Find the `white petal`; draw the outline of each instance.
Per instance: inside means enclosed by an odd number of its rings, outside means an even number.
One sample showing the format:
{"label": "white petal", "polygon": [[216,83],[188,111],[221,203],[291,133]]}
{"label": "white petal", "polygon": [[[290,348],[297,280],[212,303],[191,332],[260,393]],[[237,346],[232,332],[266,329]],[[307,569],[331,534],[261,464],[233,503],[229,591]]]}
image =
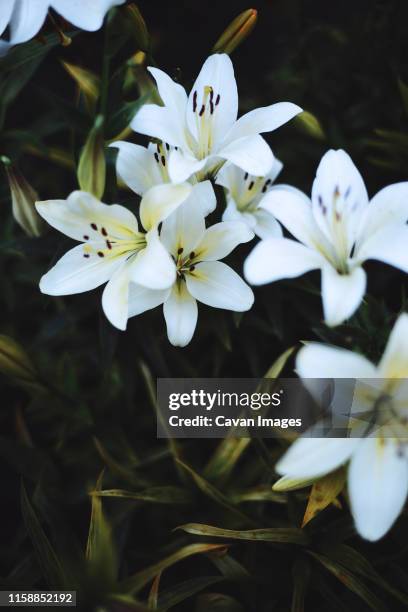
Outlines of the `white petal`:
{"label": "white petal", "polygon": [[363,356],[348,350],[317,343],[311,343],[301,348],[296,359],[296,371],[300,377],[305,379],[312,378],[371,378],[378,376],[376,367],[368,360]]}
{"label": "white petal", "polygon": [[179,281],[173,287],[170,295],[164,303],[164,313],[169,341],[175,346],[185,347],[191,341],[197,324],[198,313],[197,302],[189,293],[184,282]]}
{"label": "white petal", "polygon": [[283,279],[296,277],[304,274],[312,270],[320,268],[324,263],[323,258],[315,251],[295,241],[284,238],[269,238],[258,243],[246,259],[244,266],[244,276],[251,284],[259,285]]}
{"label": "white petal", "polygon": [[352,512],[356,525],[357,531],[365,538],[371,541],[376,541],[386,534],[402,510],[407,496],[408,488],[408,462],[405,455],[399,456],[394,439],[365,438],[360,444],[350,463],[348,479],[348,485]]}
{"label": "white petal", "polygon": [[157,230],[152,230],[146,234],[147,247],[138,252],[138,253],[132,261],[129,272],[131,280],[135,283],[151,289],[167,289],[176,281],[176,268],[173,260],[160,240]]}
{"label": "white petal", "polygon": [[124,264],[114,273],[104,289],[102,296],[102,306],[106,316],[112,325],[121,330],[126,329],[129,312],[129,307],[128,303],[129,297],[129,263],[124,261]]}
{"label": "white petal", "polygon": [[251,135],[232,141],[217,152],[217,156],[226,159],[249,173],[258,176],[264,176],[271,170],[274,159],[271,149],[262,137],[258,135]]}
{"label": "white petal", "polygon": [[301,437],[292,444],[289,449],[275,466],[275,471],[279,474],[298,479],[305,479],[313,477],[319,477],[327,474],[348,461],[360,441],[359,439],[343,438],[317,438]]}
{"label": "white petal", "polygon": [[327,240],[318,227],[315,221],[312,211],[312,205],[310,200],[303,192],[289,185],[276,185],[269,190],[262,199],[259,207],[269,212],[282,223],[285,228],[298,240],[306,245],[314,248],[320,250],[326,249],[328,244]]}
{"label": "white petal", "polygon": [[180,125],[180,129],[182,129],[182,122],[185,116],[187,101],[187,96],[184,87],[174,81],[163,71],[154,67],[148,67],[149,71],[155,79],[159,93],[165,107],[167,107],[174,115],[179,117]]}
{"label": "white petal", "polygon": [[365,211],[364,216],[362,221],[361,232],[358,239],[358,245],[360,244],[380,230],[391,225],[398,225],[402,226],[408,222],[408,182],[402,182],[385,187],[382,189],[373,197]]}
{"label": "white petal", "polygon": [[197,300],[212,307],[225,309],[239,312],[249,310],[253,304],[254,298],[252,290],[246,284],[230,267],[223,263],[218,261],[212,261],[210,262],[203,262],[196,265],[194,272],[186,274],[186,282],[188,290]]}
{"label": "white petal", "polygon": [[256,220],[256,224],[254,230],[257,236],[262,239],[267,239],[271,237],[277,238],[282,237],[282,229],[280,225],[273,215],[266,210],[258,209],[253,213]]}
{"label": "white petal", "polygon": [[238,120],[232,128],[227,137],[227,141],[230,142],[236,139],[252,135],[273,131],[289,121],[303,110],[300,107],[290,102],[281,102],[265,107],[259,108],[249,112],[238,119]]}
{"label": "white petal", "polygon": [[47,0],[19,0],[15,5],[10,20],[10,44],[18,44],[29,40],[38,33],[43,24],[47,14],[49,3]]}
{"label": "white petal", "polygon": [[207,180],[206,181],[202,181],[194,185],[189,199],[193,205],[200,208],[205,217],[216,209],[217,201],[215,194],[211,181]]}
{"label": "white petal", "polygon": [[140,196],[151,187],[160,182],[158,173],[154,172],[155,168],[153,165],[154,159],[151,152],[148,148],[132,143],[122,141],[118,141],[111,144],[110,147],[117,148],[118,152],[116,163],[116,169],[117,173],[127,186]]}
{"label": "white petal", "polygon": [[140,314],[156,307],[163,303],[169,295],[170,291],[169,289],[163,290],[157,290],[149,289],[140,285],[138,285],[132,282],[129,286],[129,295],[128,314],[129,318]]}
{"label": "white petal", "polygon": [[111,237],[122,239],[131,239],[138,231],[138,226],[136,218],[132,213],[124,207],[119,205],[107,205],[102,203],[93,196],[87,192],[75,191],[65,200],[49,200],[36,203],[37,211],[50,225],[71,238],[82,241],[87,240],[104,240],[103,229]]}
{"label": "white petal", "polygon": [[242,169],[235,165],[231,163],[225,163],[221,168],[217,174],[216,183],[217,184],[222,186],[229,191],[232,197],[237,201],[237,196],[240,192],[244,178],[245,173]]}
{"label": "white petal", "polygon": [[360,244],[360,248],[356,252],[354,256],[358,261],[364,261],[368,259],[375,259],[400,269],[404,272],[408,274],[408,225],[389,225],[377,231]]}
{"label": "white petal", "polygon": [[240,244],[250,241],[254,236],[253,231],[244,223],[240,221],[224,221],[216,224],[208,228],[205,232],[200,242],[195,249],[197,259],[205,261],[213,261],[221,259],[225,257]]}
{"label": "white petal", "polygon": [[131,128],[138,133],[153,137],[158,139],[173,146],[186,147],[184,133],[180,132],[179,123],[179,117],[174,114],[169,108],[151,104],[146,104],[140,108],[131,122]]}
{"label": "white petal", "polygon": [[204,168],[207,162],[207,159],[198,160],[187,151],[179,150],[173,150],[168,158],[169,176],[173,182],[181,182],[187,180],[191,176]]}
{"label": "white petal", "polygon": [[2,7],[0,13],[0,35],[3,33],[9,23],[14,7],[16,3],[16,0],[2,0]]}
{"label": "white petal", "polygon": [[361,267],[357,267],[348,274],[339,274],[331,265],[325,265],[322,270],[322,295],[324,318],[327,325],[334,326],[341,324],[345,320],[352,316],[359,306],[364,296],[366,289],[366,275],[364,271]]}
{"label": "white petal", "polygon": [[349,255],[359,231],[361,220],[368,203],[368,197],[364,182],[359,172],[348,154],[342,150],[329,150],[322,158],[317,170],[316,176],[312,189],[312,199],[313,213],[320,228],[329,240],[334,244],[338,243],[345,257]]}
{"label": "white petal", "polygon": [[84,245],[79,245],[66,253],[49,272],[44,275],[40,281],[40,290],[44,293],[50,295],[65,295],[81,293],[95,288],[108,281],[113,274],[123,261],[123,257],[115,258],[100,258],[96,255],[89,258],[84,258]]}
{"label": "white petal", "polygon": [[390,334],[386,348],[379,364],[379,377],[384,378],[408,378],[408,314],[402,313],[398,318]]}
{"label": "white petal", "polygon": [[179,253],[179,249],[183,249],[183,256],[187,255],[194,250],[201,239],[205,231],[205,218],[201,206],[196,206],[194,195],[200,184],[193,188],[191,195],[177,209],[174,213],[169,216],[163,224],[161,232],[161,239],[167,250],[176,257]]}
{"label": "white petal", "polygon": [[[202,107],[204,100],[205,87],[212,87],[213,95],[214,112],[211,116],[213,145],[215,147],[222,141],[229,130],[236,120],[238,109],[238,95],[232,62],[227,54],[214,54],[207,58],[203,65],[199,74],[193,86],[189,97],[187,111],[187,123],[190,131],[196,139],[198,138],[197,123],[198,114]],[[207,112],[209,112],[209,101],[207,96]],[[194,95],[196,99],[195,105],[196,112],[194,112]],[[215,104],[218,95],[219,97],[219,103]]]}
{"label": "white petal", "polygon": [[50,0],[49,4],[68,21],[79,28],[90,31],[97,31],[102,25],[105,14],[111,7],[123,4],[126,0],[98,0],[98,3],[93,0]]}
{"label": "white petal", "polygon": [[167,184],[157,185],[149,189],[144,195],[140,204],[140,217],[143,227],[148,231],[158,226],[160,222],[164,221],[171,213],[175,211],[180,204],[187,199],[192,190],[192,186],[188,183],[178,184],[179,185]]}

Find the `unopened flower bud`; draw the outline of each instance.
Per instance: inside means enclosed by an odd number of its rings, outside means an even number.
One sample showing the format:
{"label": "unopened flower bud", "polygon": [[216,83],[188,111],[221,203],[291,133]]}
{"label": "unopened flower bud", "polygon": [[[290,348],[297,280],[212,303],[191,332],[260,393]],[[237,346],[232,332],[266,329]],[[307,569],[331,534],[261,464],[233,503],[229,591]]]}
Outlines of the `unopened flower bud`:
{"label": "unopened flower bud", "polygon": [[252,31],[255,26],[257,19],[257,9],[247,9],[235,18],[226,29],[213,47],[212,52],[215,53],[225,53],[229,54],[233,52],[237,46],[245,40]]}
{"label": "unopened flower bud", "polygon": [[106,161],[105,159],[103,126],[104,120],[100,114],[96,119],[95,123],[89,134],[86,142],[81,154],[78,167],[77,174],[80,189],[89,192],[99,199],[101,199],[105,190],[106,172]]}
{"label": "unopened flower bud", "polygon": [[125,13],[128,19],[133,36],[139,49],[145,52],[149,50],[150,43],[149,36],[146,24],[140,11],[136,4],[132,3],[125,7]]}
{"label": "unopened flower bud", "polygon": [[43,221],[37,212],[35,206],[35,202],[39,199],[37,193],[18,169],[17,167],[12,164],[8,158],[3,156],[0,160],[4,163],[10,189],[12,202],[12,210],[14,218],[29,237],[39,237],[43,232],[45,226]]}
{"label": "unopened flower bud", "polygon": [[38,374],[31,360],[22,346],[11,337],[4,335],[0,335],[0,372],[4,375],[20,385],[38,388],[43,388],[42,383],[38,379]]}

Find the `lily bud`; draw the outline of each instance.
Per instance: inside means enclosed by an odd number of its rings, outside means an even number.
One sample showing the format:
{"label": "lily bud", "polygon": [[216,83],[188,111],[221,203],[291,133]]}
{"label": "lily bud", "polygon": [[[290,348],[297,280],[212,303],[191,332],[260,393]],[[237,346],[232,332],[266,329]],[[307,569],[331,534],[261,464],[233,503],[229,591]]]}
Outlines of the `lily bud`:
{"label": "lily bud", "polygon": [[38,375],[35,368],[23,347],[11,337],[4,335],[0,335],[0,372],[9,378],[22,385],[34,386],[38,388],[42,386],[38,379]]}
{"label": "lily bud", "polygon": [[103,127],[104,120],[102,115],[98,115],[94,125],[90,132],[80,157],[77,174],[80,189],[89,192],[99,199],[101,199],[105,190],[106,172],[106,164],[104,148],[105,144],[104,140]]}
{"label": "lily bud", "polygon": [[97,99],[98,100],[100,89],[100,79],[95,74],[88,70],[72,64],[63,61],[62,64],[64,68],[75,81],[78,87],[79,91],[83,94],[88,111],[91,112],[94,110]]}
{"label": "lily bud", "polygon": [[307,111],[303,111],[303,112],[296,116],[294,120],[296,125],[298,126],[300,130],[317,140],[326,140],[326,136],[322,127],[318,119],[311,113]]}
{"label": "lily bud", "polygon": [[243,42],[247,38],[254,28],[257,21],[257,9],[247,9],[235,18],[226,29],[215,44],[212,50],[213,53],[225,53],[229,54],[233,52],[237,46]]}
{"label": "lily bud", "polygon": [[147,52],[150,45],[149,36],[146,24],[140,11],[136,4],[133,3],[126,6],[125,9],[131,28],[132,33],[140,50]]}
{"label": "lily bud", "polygon": [[37,193],[17,168],[12,164],[8,158],[3,156],[0,160],[4,163],[10,189],[12,202],[12,211],[15,220],[29,237],[39,237],[43,232],[45,225],[42,219],[37,212],[35,207],[35,203],[39,198]]}

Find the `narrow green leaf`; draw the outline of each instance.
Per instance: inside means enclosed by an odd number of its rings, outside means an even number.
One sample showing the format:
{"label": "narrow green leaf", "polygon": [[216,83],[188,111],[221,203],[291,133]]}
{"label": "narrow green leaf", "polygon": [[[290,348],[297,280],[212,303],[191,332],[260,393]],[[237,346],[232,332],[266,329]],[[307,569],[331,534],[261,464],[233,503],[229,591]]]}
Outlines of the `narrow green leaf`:
{"label": "narrow green leaf", "polygon": [[188,504],[192,502],[191,494],[180,487],[172,486],[158,486],[149,488],[142,491],[134,492],[120,489],[116,489],[93,491],[89,494],[101,497],[113,497],[145,502],[164,504]]}
{"label": "narrow green leaf", "polygon": [[161,593],[158,600],[158,607],[161,612],[166,612],[175,606],[193,596],[208,587],[223,581],[223,578],[219,576],[201,576],[203,577],[194,578],[181,583],[169,588]]}
{"label": "narrow green leaf", "polygon": [[310,541],[307,535],[303,530],[296,528],[271,528],[248,530],[235,530],[225,529],[197,523],[187,523],[176,528],[191,534],[196,535],[229,539],[249,541],[256,541],[276,543],[289,543],[294,544],[305,545]]}

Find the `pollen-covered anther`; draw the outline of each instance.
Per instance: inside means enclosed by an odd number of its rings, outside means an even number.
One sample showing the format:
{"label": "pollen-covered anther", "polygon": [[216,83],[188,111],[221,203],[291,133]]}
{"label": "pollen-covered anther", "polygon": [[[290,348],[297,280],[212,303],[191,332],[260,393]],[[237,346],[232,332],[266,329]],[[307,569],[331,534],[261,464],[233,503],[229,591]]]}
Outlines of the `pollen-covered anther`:
{"label": "pollen-covered anther", "polygon": [[101,231],[102,235],[106,237],[108,234],[107,230],[103,227],[102,227]]}
{"label": "pollen-covered anther", "polygon": [[182,254],[184,249],[182,248],[184,247],[179,247],[177,251],[178,256],[179,255]]}
{"label": "pollen-covered anther", "polygon": [[97,229],[98,229],[96,224],[95,224],[93,221],[90,225],[93,230],[97,231]]}
{"label": "pollen-covered anther", "polygon": [[190,259],[194,259],[195,257],[195,252],[193,251],[191,251],[189,257]]}

